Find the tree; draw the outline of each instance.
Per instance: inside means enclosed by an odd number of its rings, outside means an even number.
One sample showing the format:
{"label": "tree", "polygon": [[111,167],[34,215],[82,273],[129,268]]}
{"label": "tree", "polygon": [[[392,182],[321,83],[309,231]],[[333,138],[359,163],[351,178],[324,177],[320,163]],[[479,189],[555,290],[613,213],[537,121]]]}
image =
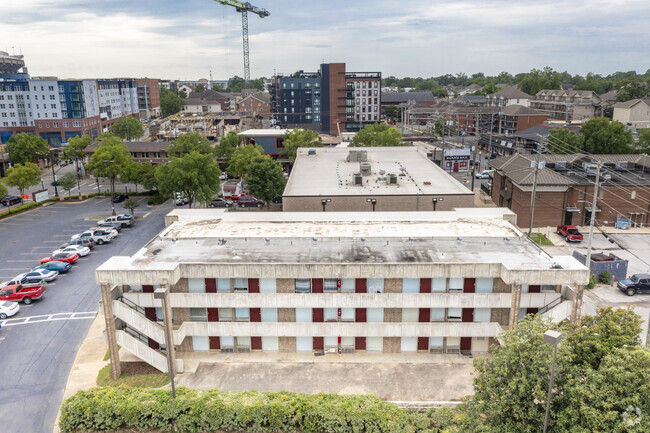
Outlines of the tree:
{"label": "tree", "polygon": [[278,196],[281,196],[284,190],[285,182],[284,176],[280,162],[271,160],[267,155],[256,159],[249,165],[246,177],[246,183],[251,194],[260,199],[264,200],[269,208],[271,199]]}
{"label": "tree", "polygon": [[230,91],[240,91],[245,88],[246,88],[246,81],[242,78],[238,76],[234,76],[228,80],[228,85],[227,90]]}
{"label": "tree", "polygon": [[204,154],[213,154],[214,150],[209,141],[209,140],[198,133],[193,132],[186,134],[182,134],[176,138],[168,148],[167,154],[170,158],[182,156],[191,152],[194,151]]}
{"label": "tree", "polygon": [[546,140],[546,147],[548,152],[554,154],[572,154],[581,152],[583,148],[583,136],[578,134],[574,131],[563,128],[551,130]]}
{"label": "tree", "polygon": [[4,183],[6,180],[6,178],[0,180],[0,197],[5,197],[8,195],[8,191],[4,184]]}
{"label": "tree", "polygon": [[284,135],[282,155],[287,156],[289,160],[293,163],[296,157],[297,149],[307,147],[313,148],[314,147],[323,147],[323,143],[319,136],[315,131],[307,129],[294,129]]}
{"label": "tree", "polygon": [[650,93],[650,87],[647,82],[634,81],[626,84],[617,92],[616,99],[621,102],[628,101],[634,99],[639,99],[646,98]]}
{"label": "tree", "polygon": [[497,92],[500,90],[496,85],[492,83],[488,83],[488,84],[484,86],[480,93],[483,95],[489,95]]}
{"label": "tree", "polygon": [[96,177],[105,177],[110,180],[111,188],[111,194],[115,195],[115,183],[117,176],[121,174],[125,168],[131,161],[131,155],[126,145],[117,137],[109,133],[104,133],[98,139],[99,145],[93,154],[86,168],[90,172]]}
{"label": "tree", "polygon": [[243,140],[243,137],[238,135],[235,131],[230,131],[226,136],[222,137],[218,145],[215,149],[215,154],[218,158],[222,158],[229,162],[236,149],[240,146]]}
{"label": "tree", "polygon": [[631,153],[632,149],[633,137],[631,132],[625,130],[625,126],[621,123],[617,121],[610,121],[610,119],[603,117],[594,117],[583,124],[580,131],[583,136],[584,144],[584,150],[593,154],[620,154]]}
{"label": "tree", "polygon": [[115,122],[112,128],[113,134],[121,138],[121,139],[130,141],[134,139],[138,139],[144,135],[144,130],[142,124],[139,120],[131,116],[127,116],[122,118]]}
{"label": "tree", "polygon": [[396,120],[397,121],[401,121],[401,110],[395,105],[390,105],[385,108],[384,113],[385,114],[387,118]]}
{"label": "tree", "polygon": [[638,136],[637,149],[638,153],[650,154],[650,129],[645,129],[637,131]]}
{"label": "tree", "polygon": [[125,209],[130,210],[131,215],[135,214],[134,213],[134,209],[139,207],[140,203],[139,200],[133,197],[131,197],[127,199],[122,203],[122,207]]}
{"label": "tree", "polygon": [[191,208],[194,201],[204,202],[205,203],[211,200],[212,196],[219,190],[220,184],[219,177],[221,173],[217,164],[211,156],[193,151],[188,154],[172,159],[169,164],[159,166],[156,170],[156,178],[161,194],[166,197],[173,198],[176,192],[184,193],[188,199],[188,207]]}
{"label": "tree", "polygon": [[179,112],[182,108],[184,104],[184,100],[178,92],[170,89],[160,88],[160,99],[161,113],[163,117],[166,117]]}
{"label": "tree", "polygon": [[453,126],[449,125],[450,120],[442,118],[435,120],[433,131],[435,135],[440,136],[449,136],[454,135],[454,130]]}
{"label": "tree", "polygon": [[245,177],[248,171],[249,165],[256,159],[263,156],[263,151],[262,147],[256,144],[250,144],[237,148],[230,159],[230,163],[227,170],[231,176]]}
{"label": "tree", "polygon": [[6,145],[10,158],[13,164],[24,164],[30,162],[35,162],[48,156],[50,148],[46,140],[31,133],[19,133],[9,138]]}
{"label": "tree", "polygon": [[69,172],[63,175],[59,180],[59,184],[64,190],[68,192],[69,196],[71,196],[71,191],[75,186],[77,183],[77,178],[73,173]]}
{"label": "tree", "polygon": [[155,174],[158,166],[153,164],[150,162],[146,162],[141,164],[140,171],[141,171],[140,180],[141,185],[148,191],[158,191],[158,185]]}
{"label": "tree", "polygon": [[125,183],[130,182],[134,184],[136,189],[136,194],[138,191],[138,184],[142,184],[143,168],[143,163],[135,162],[136,161],[131,161],[124,166],[122,171],[120,175],[121,180]]}
{"label": "tree", "polygon": [[197,85],[195,89],[195,92],[201,93],[205,91],[205,86],[201,83]]}
{"label": "tree", "polygon": [[378,124],[368,124],[354,136],[350,147],[367,147],[390,146],[402,146],[407,144],[402,143],[402,135],[398,130],[384,123]]}
{"label": "tree", "polygon": [[9,186],[14,186],[19,189],[21,196],[24,194],[25,189],[40,183],[42,174],[41,169],[35,164],[31,162],[27,162],[23,164],[16,164],[12,167],[8,168],[7,172],[7,176],[5,179],[5,183]]}
{"label": "tree", "polygon": [[65,147],[64,153],[67,157],[75,160],[77,174],[81,173],[80,172],[79,161],[83,161],[86,156],[85,149],[90,145],[92,141],[90,135],[84,135],[80,137],[73,137],[68,140],[68,146]]}

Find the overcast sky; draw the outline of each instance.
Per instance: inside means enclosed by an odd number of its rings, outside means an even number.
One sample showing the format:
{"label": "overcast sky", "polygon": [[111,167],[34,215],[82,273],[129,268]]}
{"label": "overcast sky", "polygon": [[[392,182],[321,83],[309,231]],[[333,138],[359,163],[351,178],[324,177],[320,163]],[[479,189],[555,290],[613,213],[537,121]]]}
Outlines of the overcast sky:
{"label": "overcast sky", "polygon": [[[434,76],[457,72],[496,74],[502,71],[517,73],[547,66],[574,74],[601,73],[635,70],[641,73],[650,68],[650,0],[512,0],[409,0],[253,0],[253,5],[268,9],[271,15],[263,19],[249,13],[251,77],[271,76],[275,71],[289,73],[298,70],[316,70],[321,62],[345,62],[349,71],[380,71],[385,76]],[[243,76],[241,16],[231,7],[223,6],[212,0],[0,0],[0,50],[24,54],[31,75],[52,75],[60,78],[131,77],[151,77],[169,79],[189,79],[208,78],[211,70],[214,79],[225,79],[234,75]]]}

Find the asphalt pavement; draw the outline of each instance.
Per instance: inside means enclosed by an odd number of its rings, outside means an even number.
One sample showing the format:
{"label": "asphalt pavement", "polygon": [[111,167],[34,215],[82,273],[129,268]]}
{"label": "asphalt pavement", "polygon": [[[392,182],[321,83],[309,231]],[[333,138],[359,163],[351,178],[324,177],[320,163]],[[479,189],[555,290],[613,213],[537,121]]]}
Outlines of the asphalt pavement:
{"label": "asphalt pavement", "polygon": [[[170,201],[158,207],[146,207],[146,198],[141,198],[141,206],[134,213],[142,217],[133,228],[125,228],[111,243],[95,247],[88,256],[81,258],[69,272],[48,285],[44,297],[28,306],[22,304],[19,314],[0,322],[0,363],[4,370],[0,380],[0,432],[51,433],[69,373],[77,352],[96,314],[101,296],[94,275],[95,269],[113,255],[132,255],[158,233],[164,227],[164,216],[174,206]],[[94,198],[82,203],[59,203],[37,209],[0,221],[0,281],[15,276],[37,265],[41,258],[49,255],[74,234],[96,225],[96,220],[86,221],[85,217],[110,215],[111,203],[108,198]]]}

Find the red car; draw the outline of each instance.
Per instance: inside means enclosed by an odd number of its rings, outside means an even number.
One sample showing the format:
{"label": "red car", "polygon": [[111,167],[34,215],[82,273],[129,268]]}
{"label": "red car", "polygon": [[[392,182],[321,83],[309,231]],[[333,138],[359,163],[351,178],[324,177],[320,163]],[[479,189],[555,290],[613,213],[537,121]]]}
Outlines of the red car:
{"label": "red car", "polygon": [[238,202],[238,206],[243,208],[244,207],[262,207],[264,204],[264,202],[252,196],[240,196]]}
{"label": "red car", "polygon": [[557,227],[557,232],[559,235],[564,237],[567,242],[572,241],[583,241],[583,236],[578,230],[575,226],[569,225],[561,225]]}
{"label": "red car", "polygon": [[40,260],[40,265],[50,261],[57,261],[66,262],[72,264],[78,261],[79,257],[76,253],[60,253],[55,255],[44,258]]}

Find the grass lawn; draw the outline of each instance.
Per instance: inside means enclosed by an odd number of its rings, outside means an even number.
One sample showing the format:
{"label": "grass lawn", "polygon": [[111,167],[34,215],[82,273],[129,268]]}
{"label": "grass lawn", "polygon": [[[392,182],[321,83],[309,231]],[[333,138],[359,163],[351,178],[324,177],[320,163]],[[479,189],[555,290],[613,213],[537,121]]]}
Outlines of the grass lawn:
{"label": "grass lawn", "polygon": [[[125,385],[131,387],[144,387],[159,388],[169,383],[170,379],[168,375],[164,373],[132,374],[124,370],[121,376],[118,380],[113,380],[111,376],[111,366],[108,365],[99,372],[97,379],[97,386],[112,386]],[[150,369],[158,371],[152,368]]]}
{"label": "grass lawn", "polygon": [[542,234],[540,233],[531,233],[531,235],[529,236],[532,241],[541,246],[541,245],[548,246],[553,246],[554,244],[547,238]]}

